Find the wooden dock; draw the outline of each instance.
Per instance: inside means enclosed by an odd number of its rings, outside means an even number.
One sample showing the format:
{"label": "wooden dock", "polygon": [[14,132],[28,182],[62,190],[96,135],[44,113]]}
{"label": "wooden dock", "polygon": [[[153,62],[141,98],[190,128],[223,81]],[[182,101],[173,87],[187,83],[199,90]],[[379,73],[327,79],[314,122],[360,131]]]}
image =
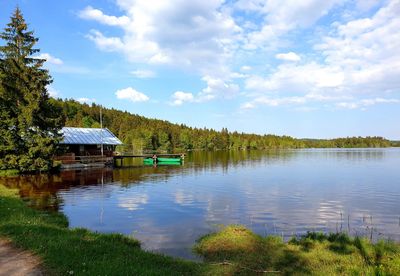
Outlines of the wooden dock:
{"label": "wooden dock", "polygon": [[124,159],[133,158],[142,158],[144,159],[151,158],[156,161],[158,157],[163,158],[163,157],[170,158],[180,158],[181,161],[183,161],[185,157],[185,154],[183,153],[180,153],[176,154],[149,154],[135,155],[127,154],[117,155],[113,156],[113,161],[115,168],[117,165],[117,160],[120,160],[121,168],[123,165],[123,161]]}

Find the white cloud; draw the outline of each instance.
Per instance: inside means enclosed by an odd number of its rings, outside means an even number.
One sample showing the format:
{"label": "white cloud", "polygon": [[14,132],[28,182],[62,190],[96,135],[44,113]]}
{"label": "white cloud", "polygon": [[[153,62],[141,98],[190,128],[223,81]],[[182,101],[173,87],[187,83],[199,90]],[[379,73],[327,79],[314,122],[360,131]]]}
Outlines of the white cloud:
{"label": "white cloud", "polygon": [[192,93],[188,93],[180,91],[176,91],[172,96],[172,101],[171,105],[173,105],[177,106],[181,105],[186,102],[192,102],[194,101],[194,97]]}
{"label": "white cloud", "polygon": [[77,98],[76,100],[81,103],[91,104],[92,103],[96,101],[96,99],[92,98],[80,97],[82,98]]}
{"label": "white cloud", "polygon": [[123,26],[129,24],[130,20],[128,16],[123,16],[119,17],[106,15],[101,11],[97,9],[93,9],[90,5],[83,10],[79,12],[79,16],[84,19],[90,20],[94,20],[100,22],[100,23],[112,26]]}
{"label": "white cloud", "polygon": [[231,74],[229,75],[231,79],[241,79],[246,78],[249,76],[246,74],[244,74],[236,72],[231,72],[233,73],[229,73]]}
{"label": "white cloud", "polygon": [[57,58],[53,56],[48,53],[40,53],[40,54],[33,57],[33,58],[42,59],[46,60],[46,62],[57,65],[62,65],[63,63],[63,61],[59,58]]}
{"label": "white cloud", "polygon": [[382,0],[356,0],[356,4],[357,10],[365,11],[369,11],[371,9],[375,7],[381,3],[382,3]]}
{"label": "white cloud", "polygon": [[243,109],[252,109],[256,107],[253,103],[249,102],[245,102],[247,103],[243,103],[240,108]]}
{"label": "white cloud", "polygon": [[88,36],[101,49],[107,51],[115,51],[125,54],[131,62],[142,62],[152,64],[169,64],[187,67],[204,75],[211,71],[229,71],[224,63],[232,54],[237,42],[236,40],[241,31],[229,13],[223,7],[223,0],[214,0],[210,1],[196,0],[189,1],[181,0],[162,1],[154,0],[117,0],[116,3],[125,15],[119,17],[105,14],[99,10],[88,6],[78,14],[84,19],[97,21],[103,24],[120,27],[125,34],[118,37],[109,37],[97,30],[92,30]]}
{"label": "white cloud", "polygon": [[360,106],[356,103],[342,102],[338,103],[335,105],[339,108],[350,109],[356,109]]}
{"label": "white cloud", "polygon": [[260,91],[264,93],[273,92],[278,93],[305,94],[319,89],[321,90],[329,88],[340,88],[344,80],[344,73],[337,67],[330,67],[321,65],[314,62],[302,65],[290,64],[283,64],[277,67],[277,69],[269,77],[265,78],[258,76],[249,77],[246,81],[245,85],[246,89]]}
{"label": "white cloud", "polygon": [[377,11],[375,15],[370,18],[357,19],[338,26],[336,34],[324,37],[323,42],[315,46],[315,49],[322,52],[325,57],[326,66],[339,66],[347,80],[345,84],[349,91],[356,93],[372,94],[393,92],[400,88],[400,52],[398,51],[400,45],[400,2],[398,1],[390,1],[387,6],[383,7]]}
{"label": "white cloud", "polygon": [[132,71],[131,74],[138,78],[144,79],[149,78],[154,78],[156,75],[154,71],[148,70],[134,70],[136,71]]}
{"label": "white cloud", "polygon": [[[239,107],[244,110],[249,109],[253,109],[260,105],[263,105],[271,107],[286,106],[295,106],[307,104],[311,104],[317,102],[331,102],[332,104],[326,106],[331,107],[335,107],[341,109],[365,109],[370,106],[378,104],[400,104],[400,99],[374,98],[357,100],[349,101],[339,101],[342,100],[352,100],[352,98],[344,96],[342,97],[315,97],[312,93],[304,96],[282,97],[278,98],[278,97],[272,98],[274,97],[261,96],[249,102],[245,102]],[[297,107],[292,110],[300,111],[308,111],[316,109],[313,107],[301,106],[303,107]]]}
{"label": "white cloud", "polygon": [[257,99],[257,102],[266,105],[271,106],[275,106],[291,104],[302,104],[306,102],[306,98],[304,97],[286,97],[277,99],[265,98],[261,98]]}
{"label": "white cloud", "polygon": [[242,65],[244,66],[241,66],[240,70],[243,71],[249,71],[253,68],[252,67],[247,65]]}
{"label": "white cloud", "polygon": [[121,39],[118,37],[106,37],[100,32],[96,30],[91,30],[89,34],[86,37],[93,41],[97,46],[99,49],[110,52],[123,50],[125,46]]}
{"label": "white cloud", "polygon": [[48,93],[50,97],[55,98],[61,97],[60,96],[60,92],[53,87],[54,86],[48,85],[47,88]]}
{"label": "white cloud", "polygon": [[308,27],[315,23],[319,19],[325,15],[336,5],[341,4],[346,1],[340,0],[328,0],[322,1],[318,0],[296,1],[291,1],[271,0],[266,2],[265,6],[263,8],[263,13],[267,14],[267,21],[275,25],[276,24],[285,24],[291,28],[298,27]]}
{"label": "white cloud", "polygon": [[[184,72],[197,73],[205,83],[205,88],[192,93],[177,91],[171,96],[171,104],[179,105],[189,102],[203,102],[219,98],[231,98],[237,95],[246,95],[249,100],[241,106],[246,109],[262,105],[274,106],[329,102],[331,106],[341,103],[359,103],[360,99],[395,99],[400,87],[400,17],[400,2],[396,0],[381,1],[378,5],[370,0],[325,0],[290,1],[268,0],[242,0],[234,1],[212,0],[208,1],[198,0],[187,1],[183,0],[160,1],[156,0],[116,0],[120,15],[108,15],[97,9],[89,6],[78,14],[81,18],[120,28],[122,35],[108,35],[103,31],[91,30],[87,36],[102,50],[121,53],[131,62],[141,64],[151,69],[157,66],[173,66]],[[136,70],[131,73],[139,78],[153,77],[151,70]],[[268,65],[276,52],[275,59],[287,61],[275,66],[275,61]],[[357,18],[371,12],[376,8],[375,13],[364,18]],[[349,16],[342,15],[352,8]],[[295,48],[296,53],[287,51]],[[320,19],[329,14],[329,18]],[[359,6],[361,10],[355,11]]]}
{"label": "white cloud", "polygon": [[133,102],[144,102],[149,100],[149,97],[142,93],[136,90],[131,87],[128,87],[128,88],[117,90],[116,93],[115,93],[118,99],[127,99]]}
{"label": "white cloud", "polygon": [[300,56],[293,52],[290,52],[286,53],[280,53],[275,55],[276,58],[281,60],[288,61],[292,61],[294,62],[299,61],[301,60]]}
{"label": "white cloud", "polygon": [[260,29],[249,33],[247,37],[246,49],[271,48],[277,43],[279,44],[279,38],[292,30],[300,28],[306,28],[311,26],[319,19],[328,13],[332,8],[345,2],[344,0],[328,0],[322,1],[318,0],[298,1],[292,1],[270,0],[269,1],[253,0],[247,1],[241,0],[236,3],[236,8],[248,11],[255,12],[264,16],[264,25],[262,25]]}
{"label": "white cloud", "polygon": [[383,103],[400,103],[400,100],[398,99],[390,99],[380,98],[376,98],[374,99],[365,99],[361,100],[361,104],[365,106],[376,105],[374,104]]}
{"label": "white cloud", "polygon": [[240,90],[239,86],[236,84],[229,82],[226,81],[222,79],[213,77],[211,76],[205,76],[201,79],[207,83],[207,87],[205,88],[199,93],[198,98],[199,101],[206,101],[211,100],[218,97],[219,98],[232,98],[237,95],[237,94]]}
{"label": "white cloud", "polygon": [[161,53],[154,54],[156,55],[151,56],[148,62],[150,63],[148,64],[167,64],[171,62],[171,57],[169,55],[159,52]]}
{"label": "white cloud", "polygon": [[201,79],[208,85],[195,95],[191,93],[179,91],[176,92],[171,96],[172,100],[172,105],[181,105],[186,102],[194,102],[198,103],[205,102],[218,98],[223,98],[228,99],[233,97],[237,95],[240,89],[238,85],[224,80],[219,78],[209,76],[205,76]]}
{"label": "white cloud", "polygon": [[336,104],[337,109],[338,108],[345,109],[360,109],[358,108],[364,109],[369,106],[372,106],[378,104],[396,104],[400,103],[400,100],[398,99],[375,98],[374,98],[370,99],[364,99],[354,102],[340,102]]}
{"label": "white cloud", "polygon": [[[372,100],[359,100],[363,98],[375,99],[372,104],[380,104],[384,103],[398,92],[400,88],[400,41],[400,1],[391,1],[385,6],[381,8],[371,17],[352,20],[345,23],[333,25],[329,35],[322,36],[322,41],[314,46],[314,51],[315,60],[308,60],[304,64],[290,63],[282,64],[271,70],[272,72],[265,77],[258,75],[249,76],[245,83],[246,90],[255,92],[254,99],[258,99],[266,94],[274,95],[274,99],[269,98],[264,104],[285,104],[292,97],[306,97],[306,102],[315,101],[337,101],[337,107],[344,108],[356,108],[369,106]],[[253,100],[253,107],[264,102]],[[354,99],[352,102],[347,99]]]}
{"label": "white cloud", "polygon": [[294,105],[303,104],[307,102],[307,97],[292,97],[274,98],[263,96],[262,96],[250,102],[247,102],[241,105],[241,109],[251,109],[255,108],[259,105],[264,105],[272,107],[275,107],[283,105]]}

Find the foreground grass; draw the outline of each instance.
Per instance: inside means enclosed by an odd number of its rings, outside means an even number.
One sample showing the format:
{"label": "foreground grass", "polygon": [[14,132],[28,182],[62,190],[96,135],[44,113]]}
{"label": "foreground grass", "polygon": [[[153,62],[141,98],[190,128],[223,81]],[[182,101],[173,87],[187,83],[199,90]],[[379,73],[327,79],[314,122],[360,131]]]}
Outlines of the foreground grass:
{"label": "foreground grass", "polygon": [[383,241],[373,244],[366,239],[360,238],[351,238],[344,233],[326,235],[321,233],[310,233],[299,239],[293,239],[287,243],[276,237],[260,237],[242,226],[227,226],[217,233],[208,235],[200,239],[194,250],[204,257],[206,261],[226,266],[226,274],[248,275],[258,273],[267,273],[329,275],[400,275],[400,245],[389,241]]}
{"label": "foreground grass", "polygon": [[59,213],[41,212],[30,208],[16,195],[16,191],[8,189],[0,185],[0,236],[9,238],[17,246],[31,251],[41,257],[47,274],[56,275],[249,275],[271,273],[302,275],[400,275],[400,245],[389,241],[381,241],[375,244],[361,238],[351,238],[344,234],[329,234],[311,233],[299,239],[293,239],[287,243],[276,237],[260,237],[242,226],[230,226],[222,228],[219,232],[205,236],[198,241],[194,248],[195,252],[204,257],[205,263],[195,263],[148,252],[141,249],[138,241],[118,234],[101,234],[82,229],[69,229],[66,217]]}
{"label": "foreground grass", "polygon": [[0,185],[0,236],[9,238],[17,246],[29,250],[42,258],[47,274],[54,275],[179,275],[208,274],[207,266],[201,264],[172,258],[158,254],[147,252],[141,249],[138,241],[118,234],[101,234],[82,229],[68,229],[67,219],[61,214],[57,213],[39,212],[28,207],[15,195],[15,191],[7,189]]}

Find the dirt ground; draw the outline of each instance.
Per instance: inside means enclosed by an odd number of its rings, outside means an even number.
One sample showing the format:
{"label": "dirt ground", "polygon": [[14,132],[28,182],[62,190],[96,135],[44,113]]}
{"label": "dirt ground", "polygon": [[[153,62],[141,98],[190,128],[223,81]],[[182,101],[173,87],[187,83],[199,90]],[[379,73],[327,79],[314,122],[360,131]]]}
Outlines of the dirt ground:
{"label": "dirt ground", "polygon": [[36,256],[26,251],[21,250],[14,247],[9,241],[0,238],[0,276],[20,276],[24,275],[35,276],[43,276],[44,274],[40,266],[40,259]]}

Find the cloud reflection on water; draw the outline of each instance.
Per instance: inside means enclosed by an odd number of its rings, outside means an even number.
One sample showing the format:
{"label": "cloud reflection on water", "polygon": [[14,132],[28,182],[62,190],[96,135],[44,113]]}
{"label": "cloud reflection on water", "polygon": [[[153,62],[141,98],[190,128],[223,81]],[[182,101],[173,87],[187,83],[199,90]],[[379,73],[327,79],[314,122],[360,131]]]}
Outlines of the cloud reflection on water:
{"label": "cloud reflection on water", "polygon": [[222,224],[245,224],[260,234],[282,234],[286,237],[309,230],[333,231],[350,229],[352,234],[359,233],[367,234],[366,229],[374,228],[388,237],[400,240],[399,216],[400,212],[400,149],[357,149],[345,150],[329,149],[325,150],[295,150],[263,152],[198,152],[190,154],[182,167],[147,167],[139,166],[132,168],[66,172],[58,176],[42,178],[19,178],[6,182],[9,186],[18,187],[22,196],[29,199],[37,206],[58,208],[68,216],[71,227],[84,227],[103,232],[117,232],[134,236],[143,242],[145,248],[187,258],[192,257],[190,248],[198,237],[215,230]]}

